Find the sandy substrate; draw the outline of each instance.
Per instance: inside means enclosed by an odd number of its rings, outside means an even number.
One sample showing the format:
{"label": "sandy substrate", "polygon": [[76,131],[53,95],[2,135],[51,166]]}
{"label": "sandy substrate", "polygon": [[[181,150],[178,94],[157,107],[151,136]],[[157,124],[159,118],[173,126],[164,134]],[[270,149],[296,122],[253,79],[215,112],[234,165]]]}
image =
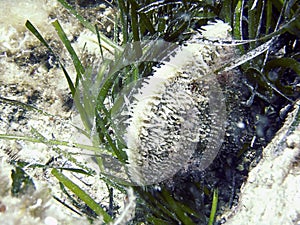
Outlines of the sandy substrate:
{"label": "sandy substrate", "polygon": [[283,127],[279,130],[274,138],[263,151],[263,156],[259,164],[250,171],[249,176],[247,180],[242,187],[238,205],[227,215],[226,224],[231,225],[246,225],[250,224],[269,225],[285,225],[300,224],[300,169],[299,165],[300,147],[300,125],[291,133],[291,126],[299,115],[299,106],[300,102],[298,101],[293,112],[290,113]]}
{"label": "sandy substrate", "polygon": [[[74,80],[75,74],[71,59],[58,38],[51,22],[58,19],[77,53],[83,59],[91,60],[99,57],[99,48],[97,44],[97,38],[89,31],[81,26],[76,19],[72,16],[55,0],[40,1],[34,0],[17,1],[0,1],[0,95],[5,98],[29,104],[48,113],[47,115],[35,111],[25,110],[20,106],[15,106],[1,102],[0,107],[0,133],[27,136],[33,136],[36,131],[49,140],[53,139],[86,144],[92,144],[73,125],[81,127],[80,120],[76,111],[72,105],[71,95],[63,73],[44,46],[25,27],[26,20],[30,20],[50,44],[54,50],[59,54],[67,70]],[[88,220],[71,211],[50,196],[54,196],[64,202],[71,204],[61,192],[58,182],[50,173],[50,169],[46,170],[26,167],[26,171],[33,179],[36,189],[32,196],[14,197],[10,195],[11,180],[10,175],[13,167],[6,162],[12,159],[19,159],[30,163],[45,164],[54,159],[51,166],[77,167],[65,156],[65,152],[76,151],[82,152],[83,150],[64,148],[59,149],[42,144],[19,141],[9,141],[0,139],[0,143],[1,177],[0,224],[45,224],[49,225],[62,224],[89,224]],[[89,177],[63,172],[74,182],[91,195],[94,200],[109,208],[109,193],[106,185],[97,175]],[[83,166],[97,172],[97,166],[88,155],[75,155],[76,161],[80,162]],[[125,195],[115,192],[113,195],[114,207],[122,207]],[[104,13],[109,13],[111,9],[103,9]]]}

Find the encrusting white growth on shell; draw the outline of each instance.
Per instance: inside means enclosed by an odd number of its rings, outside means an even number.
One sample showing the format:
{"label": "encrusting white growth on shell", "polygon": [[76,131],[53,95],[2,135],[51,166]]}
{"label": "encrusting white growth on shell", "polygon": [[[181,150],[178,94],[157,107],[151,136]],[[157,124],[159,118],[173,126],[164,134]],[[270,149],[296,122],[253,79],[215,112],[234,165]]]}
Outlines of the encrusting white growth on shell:
{"label": "encrusting white growth on shell", "polygon": [[[164,180],[173,176],[178,170],[187,165],[195,151],[199,141],[205,142],[211,134],[214,124],[209,107],[210,102],[209,89],[213,69],[217,67],[216,62],[221,54],[224,54],[225,48],[211,44],[195,43],[195,40],[200,37],[196,34],[192,41],[183,46],[179,47],[169,61],[164,61],[160,67],[155,67],[153,75],[144,79],[136,94],[131,97],[128,114],[129,118],[126,122],[128,124],[124,136],[127,146],[126,152],[128,156],[128,169],[131,181],[138,185],[144,185],[156,183]],[[218,20],[206,26],[202,27],[202,37],[207,38],[228,38],[231,29],[229,25]]]}
{"label": "encrusting white growth on shell", "polygon": [[215,22],[208,22],[208,25],[202,27],[202,33],[201,31],[202,36],[208,39],[220,38],[225,39],[230,38],[229,32],[231,31],[231,27],[226,23],[220,20],[216,20]]}

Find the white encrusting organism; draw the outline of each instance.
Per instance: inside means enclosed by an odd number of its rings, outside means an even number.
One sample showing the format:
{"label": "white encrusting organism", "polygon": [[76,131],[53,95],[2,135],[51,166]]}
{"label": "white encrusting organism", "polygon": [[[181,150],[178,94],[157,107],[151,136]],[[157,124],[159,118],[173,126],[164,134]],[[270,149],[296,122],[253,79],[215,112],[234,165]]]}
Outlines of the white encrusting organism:
{"label": "white encrusting organism", "polygon": [[206,26],[202,27],[202,35],[195,35],[192,41],[183,46],[178,47],[175,51],[175,53],[168,61],[164,61],[160,67],[155,67],[153,75],[144,79],[136,93],[131,97],[128,112],[127,127],[124,136],[127,145],[128,167],[130,178],[134,184],[141,185],[153,184],[164,180],[171,177],[180,169],[188,165],[196,149],[199,142],[206,144],[216,135],[221,134],[214,127],[218,126],[216,116],[217,112],[213,112],[210,106],[214,97],[213,91],[216,85],[213,72],[222,57],[229,49],[219,45],[210,44],[199,42],[197,44],[197,39],[202,38],[208,39],[210,38],[229,39],[230,26],[222,21],[219,20]]}

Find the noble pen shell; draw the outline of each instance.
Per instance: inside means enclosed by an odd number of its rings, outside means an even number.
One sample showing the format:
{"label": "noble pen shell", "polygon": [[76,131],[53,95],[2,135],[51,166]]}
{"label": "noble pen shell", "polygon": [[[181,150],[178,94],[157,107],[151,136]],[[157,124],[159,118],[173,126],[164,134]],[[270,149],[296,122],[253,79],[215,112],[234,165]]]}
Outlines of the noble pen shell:
{"label": "noble pen shell", "polygon": [[[129,178],[133,185],[149,185],[163,181],[172,177],[181,169],[191,166],[203,170],[213,161],[221,145],[224,134],[224,126],[226,119],[226,109],[222,93],[213,71],[218,67],[219,58],[227,54],[228,48],[211,44],[198,43],[192,42],[178,47],[168,61],[163,61],[159,67],[154,67],[152,75],[126,87],[121,95],[124,99],[123,105],[113,118],[116,124],[116,132],[126,144],[126,151],[128,158],[127,170]],[[230,27],[221,20],[203,27],[203,36],[221,38],[228,38]],[[216,32],[214,36],[212,29]]]}

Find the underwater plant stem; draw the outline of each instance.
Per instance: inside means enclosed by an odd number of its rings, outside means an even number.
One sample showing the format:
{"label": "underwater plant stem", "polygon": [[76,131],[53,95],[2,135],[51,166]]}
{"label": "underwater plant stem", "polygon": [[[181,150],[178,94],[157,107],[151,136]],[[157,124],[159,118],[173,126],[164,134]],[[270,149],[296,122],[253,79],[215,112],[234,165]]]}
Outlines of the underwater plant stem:
{"label": "underwater plant stem", "polygon": [[111,216],[96,202],[86,193],[78,186],[65,176],[56,169],[52,169],[51,173],[65,186],[69,189],[92,209],[97,215],[101,215],[105,223],[111,222],[112,220]]}
{"label": "underwater plant stem", "polygon": [[209,221],[208,225],[213,225],[215,218],[217,208],[218,200],[218,189],[215,189],[213,193],[213,198],[211,210],[210,215]]}

